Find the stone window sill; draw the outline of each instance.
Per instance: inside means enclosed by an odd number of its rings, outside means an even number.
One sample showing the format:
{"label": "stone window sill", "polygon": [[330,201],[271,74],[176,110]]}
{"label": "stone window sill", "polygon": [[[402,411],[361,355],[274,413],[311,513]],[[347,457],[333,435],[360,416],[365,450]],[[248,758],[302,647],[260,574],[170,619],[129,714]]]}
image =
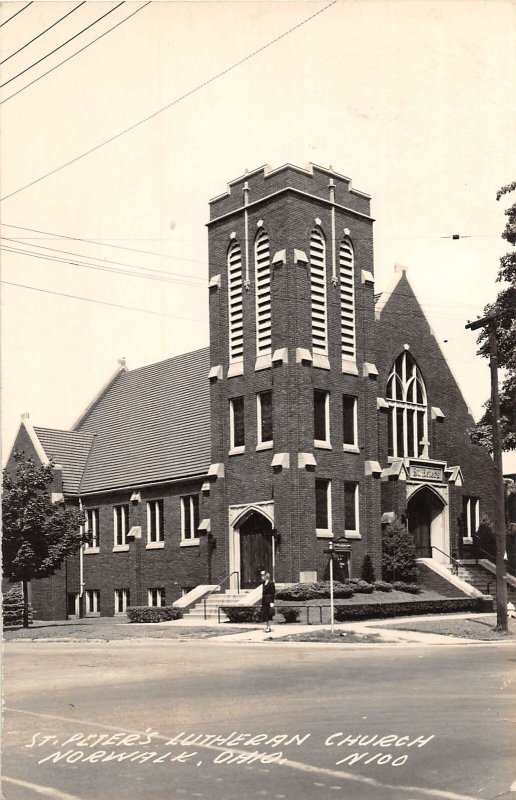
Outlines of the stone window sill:
{"label": "stone window sill", "polygon": [[345,538],[348,539],[360,539],[362,538],[360,532],[356,531],[346,531],[345,534]]}
{"label": "stone window sill", "polygon": [[113,548],[113,552],[127,552],[129,551],[129,547],[128,543],[123,545],[115,545]]}
{"label": "stone window sill", "polygon": [[333,533],[331,530],[327,529],[316,529],[316,537],[319,538],[329,539],[333,539]]}
{"label": "stone window sill", "polygon": [[85,547],[84,550],[84,554],[97,554],[100,552],[100,548],[98,547]]}
{"label": "stone window sill", "polygon": [[193,539],[185,539],[180,542],[180,547],[188,547],[199,546],[200,542],[201,541],[197,538]]}
{"label": "stone window sill", "polygon": [[256,447],[256,451],[258,451],[269,450],[273,448],[273,442],[271,441],[266,441],[268,442],[263,442],[259,443]]}
{"label": "stone window sill", "polygon": [[353,445],[343,444],[343,451],[345,452],[359,454],[360,452],[359,448],[357,446]]}
{"label": "stone window sill", "polygon": [[229,456],[238,455],[245,453],[245,446],[239,446],[230,449],[228,454]]}
{"label": "stone window sill", "polygon": [[326,441],[320,440],[314,440],[314,447],[321,449],[332,450],[332,447],[330,443]]}
{"label": "stone window sill", "polygon": [[155,549],[163,549],[164,547],[164,541],[157,541],[155,542],[148,542],[146,546],[146,549],[150,550]]}

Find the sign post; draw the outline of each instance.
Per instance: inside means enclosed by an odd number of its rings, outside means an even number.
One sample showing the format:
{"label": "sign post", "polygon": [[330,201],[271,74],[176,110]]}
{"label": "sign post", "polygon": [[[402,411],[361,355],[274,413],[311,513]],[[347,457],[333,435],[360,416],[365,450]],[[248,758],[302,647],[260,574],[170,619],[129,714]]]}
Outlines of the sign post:
{"label": "sign post", "polygon": [[334,630],[334,587],[333,583],[334,579],[333,570],[333,563],[334,557],[333,542],[329,541],[330,563],[330,603],[331,625],[331,632],[333,636]]}

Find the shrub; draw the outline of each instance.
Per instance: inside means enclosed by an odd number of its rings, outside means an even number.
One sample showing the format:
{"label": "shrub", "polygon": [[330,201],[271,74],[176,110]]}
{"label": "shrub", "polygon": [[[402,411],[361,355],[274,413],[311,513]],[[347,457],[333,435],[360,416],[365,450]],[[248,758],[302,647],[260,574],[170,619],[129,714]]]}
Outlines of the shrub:
{"label": "shrub", "polygon": [[261,607],[253,606],[220,606],[221,610],[226,614],[230,622],[235,623],[242,623],[261,622]]}
{"label": "shrub", "polygon": [[387,617],[394,617],[406,615],[441,614],[466,611],[477,612],[484,612],[491,611],[493,606],[492,600],[487,601],[483,598],[448,598],[440,600],[422,600],[388,603],[376,603],[360,605],[335,606],[335,617],[337,621],[346,621]]}
{"label": "shrub", "polygon": [[374,585],[363,580],[357,580],[353,585],[353,593],[361,593],[368,594],[373,593]]}
{"label": "shrub", "polygon": [[300,609],[295,607],[283,607],[280,612],[284,619],[285,623],[297,623],[299,619]]}
{"label": "shrub", "polygon": [[[314,583],[299,583],[282,589],[276,592],[276,598],[279,600],[304,601],[315,599],[326,599],[330,597],[330,581],[321,581]],[[353,596],[353,590],[351,586],[334,581],[334,596],[337,598],[347,598]]]}
{"label": "shrub", "polygon": [[[3,623],[5,627],[14,626],[23,626],[23,611],[24,605],[23,592],[18,586],[14,586],[5,593],[3,597]],[[32,609],[29,605],[29,625],[32,621]]]}
{"label": "shrub", "polygon": [[384,527],[382,535],[382,578],[387,581],[393,582],[397,580],[411,582],[417,579],[417,570],[415,558],[415,543],[412,535],[397,517],[393,522]]}
{"label": "shrub", "polygon": [[370,584],[374,584],[375,580],[375,575],[374,570],[370,556],[367,554],[364,558],[362,566],[361,575],[361,579],[365,582]]}
{"label": "shrub", "polygon": [[412,583],[407,583],[403,581],[397,581],[393,584],[393,588],[397,591],[405,592],[413,594],[417,594],[421,591],[420,587],[416,584]]}
{"label": "shrub", "polygon": [[182,611],[174,606],[150,607],[144,606],[142,607],[131,607],[127,608],[127,617],[131,623],[152,623],[175,620],[182,618]]}
{"label": "shrub", "polygon": [[389,583],[384,581],[379,580],[374,582],[374,587],[376,591],[387,592],[391,592],[393,588],[392,584]]}

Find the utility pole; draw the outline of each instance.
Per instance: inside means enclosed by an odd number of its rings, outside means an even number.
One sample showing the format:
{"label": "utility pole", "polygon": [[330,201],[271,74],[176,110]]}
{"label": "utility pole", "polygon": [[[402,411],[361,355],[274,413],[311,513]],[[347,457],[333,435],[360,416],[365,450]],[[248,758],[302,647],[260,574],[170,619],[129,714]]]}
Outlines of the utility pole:
{"label": "utility pole", "polygon": [[498,383],[498,349],[496,325],[497,320],[514,313],[514,308],[499,312],[491,311],[483,318],[467,324],[466,329],[476,330],[482,327],[488,326],[489,334],[490,367],[491,383],[492,432],[493,452],[493,458],[495,469],[495,480],[494,491],[496,515],[495,523],[496,527],[496,574],[497,630],[508,633],[506,566],[505,558],[506,548],[505,491],[503,476]]}

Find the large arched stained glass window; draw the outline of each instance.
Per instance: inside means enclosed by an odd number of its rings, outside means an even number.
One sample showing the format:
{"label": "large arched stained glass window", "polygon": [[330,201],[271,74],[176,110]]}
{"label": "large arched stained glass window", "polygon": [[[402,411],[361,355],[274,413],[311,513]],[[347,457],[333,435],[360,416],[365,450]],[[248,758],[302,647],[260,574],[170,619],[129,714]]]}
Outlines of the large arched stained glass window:
{"label": "large arched stained glass window", "polygon": [[388,379],[386,398],[389,406],[388,427],[388,455],[394,457],[426,457],[428,453],[427,396],[422,374],[410,352],[406,350],[396,358]]}

